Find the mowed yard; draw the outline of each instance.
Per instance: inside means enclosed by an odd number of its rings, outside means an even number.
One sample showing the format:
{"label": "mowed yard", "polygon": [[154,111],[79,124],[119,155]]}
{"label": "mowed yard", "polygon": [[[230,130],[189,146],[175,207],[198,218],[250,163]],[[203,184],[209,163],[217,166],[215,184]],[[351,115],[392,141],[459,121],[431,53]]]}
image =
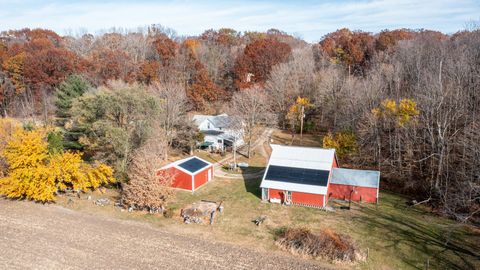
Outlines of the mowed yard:
{"label": "mowed yard", "polygon": [[[431,214],[423,208],[409,208],[405,206],[406,199],[386,192],[381,192],[380,205],[366,204],[353,204],[352,210],[341,210],[337,208],[336,212],[327,212],[316,209],[300,207],[290,207],[260,202],[259,180],[229,180],[217,178],[193,194],[182,191],[177,191],[176,202],[171,206],[176,209],[174,217],[170,219],[161,216],[138,212],[128,213],[111,205],[103,207],[93,205],[92,201],[81,199],[74,199],[70,203],[66,197],[60,198],[59,203],[69,208],[101,214],[113,215],[119,218],[145,221],[175,232],[217,241],[234,243],[247,247],[275,252],[282,252],[274,243],[274,230],[282,226],[307,227],[318,233],[325,228],[331,228],[338,232],[350,235],[369,254],[367,262],[354,265],[333,264],[332,267],[367,269],[424,269],[427,259],[431,269],[480,269],[479,250],[480,232],[476,229]],[[188,204],[200,200],[223,201],[225,208],[224,214],[218,215],[213,226],[205,225],[183,224],[179,214],[181,208]],[[116,191],[110,190],[105,194],[93,193],[91,199],[109,197],[113,200],[118,198]],[[252,220],[261,215],[269,217],[265,223],[257,227]]]}

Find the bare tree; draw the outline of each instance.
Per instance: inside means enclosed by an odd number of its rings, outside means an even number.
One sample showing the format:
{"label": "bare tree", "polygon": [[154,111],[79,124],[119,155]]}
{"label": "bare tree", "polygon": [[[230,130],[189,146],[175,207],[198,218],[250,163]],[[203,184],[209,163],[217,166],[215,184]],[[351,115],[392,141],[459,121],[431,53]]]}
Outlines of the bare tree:
{"label": "bare tree", "polygon": [[252,140],[254,135],[255,129],[259,123],[261,123],[262,119],[265,119],[266,105],[266,98],[264,89],[263,89],[258,86],[254,86],[254,87],[235,93],[232,98],[231,105],[230,109],[233,116],[237,117],[244,123],[244,127],[246,138],[248,150],[246,151],[249,159],[251,155]]}
{"label": "bare tree", "polygon": [[273,112],[277,114],[279,123],[285,128],[287,121],[286,117],[288,112],[289,107],[293,104],[298,96],[303,96],[310,97],[315,90],[315,64],[312,51],[310,47],[306,47],[304,48],[294,50],[292,59],[288,62],[279,64],[273,67],[269,77],[266,83],[266,88],[269,98],[268,102]]}
{"label": "bare tree", "polygon": [[161,112],[159,121],[161,128],[162,135],[166,138],[167,145],[171,148],[172,143],[176,136],[178,130],[184,121],[187,109],[187,100],[184,85],[173,81],[163,82],[164,83],[158,82],[154,83],[150,88],[153,93],[160,99]]}

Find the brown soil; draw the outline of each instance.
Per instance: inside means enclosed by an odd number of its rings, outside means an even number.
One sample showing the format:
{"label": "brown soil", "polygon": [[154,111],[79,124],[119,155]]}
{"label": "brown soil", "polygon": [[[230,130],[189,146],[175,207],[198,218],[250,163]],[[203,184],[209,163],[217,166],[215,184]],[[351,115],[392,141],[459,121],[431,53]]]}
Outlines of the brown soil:
{"label": "brown soil", "polygon": [[176,233],[144,223],[117,219],[100,215],[95,215],[71,210],[55,205],[44,205],[27,202],[0,200],[0,269],[166,269],[321,269],[316,262],[263,252],[226,243],[219,243],[214,240],[210,241]]}

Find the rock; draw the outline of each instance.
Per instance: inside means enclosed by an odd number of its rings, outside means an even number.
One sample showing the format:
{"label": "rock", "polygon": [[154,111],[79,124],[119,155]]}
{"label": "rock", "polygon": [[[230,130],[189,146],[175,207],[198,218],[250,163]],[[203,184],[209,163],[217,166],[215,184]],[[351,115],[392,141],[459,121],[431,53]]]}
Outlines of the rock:
{"label": "rock", "polygon": [[94,202],[95,205],[102,206],[108,205],[110,202],[110,200],[106,198],[100,198],[102,199],[98,199],[95,201]]}

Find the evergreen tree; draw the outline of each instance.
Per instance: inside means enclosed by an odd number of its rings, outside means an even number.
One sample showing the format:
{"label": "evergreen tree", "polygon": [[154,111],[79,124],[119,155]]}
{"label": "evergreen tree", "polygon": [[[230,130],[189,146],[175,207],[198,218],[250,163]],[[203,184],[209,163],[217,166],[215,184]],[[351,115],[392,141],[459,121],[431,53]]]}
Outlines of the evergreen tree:
{"label": "evergreen tree", "polygon": [[69,111],[72,105],[74,99],[80,96],[92,87],[90,83],[81,76],[79,75],[72,75],[67,77],[65,81],[60,84],[56,91],[56,99],[55,104],[57,108],[56,112],[57,120],[58,125],[63,126],[66,122],[70,116]]}
{"label": "evergreen tree", "polygon": [[67,123],[71,116],[70,110],[75,99],[83,95],[86,91],[92,87],[92,86],[86,79],[79,75],[71,75],[62,83],[59,86],[56,90],[56,99],[55,104],[57,108],[56,113],[57,120],[56,122],[59,127],[65,128],[64,136],[64,140],[63,144],[65,149],[77,150],[81,150],[82,148],[81,144],[77,141],[82,133],[81,130],[77,130],[76,128],[69,128]]}

